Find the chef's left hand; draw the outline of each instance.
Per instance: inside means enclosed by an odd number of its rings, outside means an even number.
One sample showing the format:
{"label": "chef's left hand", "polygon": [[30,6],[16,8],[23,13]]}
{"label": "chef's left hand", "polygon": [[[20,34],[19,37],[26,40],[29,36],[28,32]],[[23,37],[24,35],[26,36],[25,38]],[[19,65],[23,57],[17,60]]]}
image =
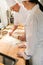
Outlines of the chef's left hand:
{"label": "chef's left hand", "polygon": [[24,52],[19,52],[18,51],[17,56],[23,58],[24,56]]}

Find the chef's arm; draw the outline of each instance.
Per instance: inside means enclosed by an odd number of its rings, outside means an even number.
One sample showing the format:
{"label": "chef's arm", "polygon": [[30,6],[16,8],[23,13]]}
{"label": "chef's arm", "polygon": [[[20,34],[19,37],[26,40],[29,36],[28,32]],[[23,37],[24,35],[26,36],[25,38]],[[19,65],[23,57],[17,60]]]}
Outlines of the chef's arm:
{"label": "chef's arm", "polygon": [[13,27],[11,32],[9,32],[9,35],[13,35],[11,34],[17,29],[18,25],[14,25],[14,27]]}

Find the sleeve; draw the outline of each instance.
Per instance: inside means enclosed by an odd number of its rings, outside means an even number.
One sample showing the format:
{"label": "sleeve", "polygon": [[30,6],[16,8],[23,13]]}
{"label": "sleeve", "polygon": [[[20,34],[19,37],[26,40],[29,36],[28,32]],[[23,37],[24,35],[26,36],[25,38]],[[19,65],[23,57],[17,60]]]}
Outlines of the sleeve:
{"label": "sleeve", "polygon": [[25,51],[26,54],[29,55],[33,55],[35,47],[35,46],[37,39],[37,34],[36,36],[37,30],[37,22],[35,16],[31,15],[32,16],[28,16],[27,20],[26,33],[26,40],[27,44],[26,42],[27,47]]}
{"label": "sleeve", "polygon": [[14,25],[18,25],[19,24],[18,20],[19,22],[19,18],[18,13],[15,13],[14,18]]}

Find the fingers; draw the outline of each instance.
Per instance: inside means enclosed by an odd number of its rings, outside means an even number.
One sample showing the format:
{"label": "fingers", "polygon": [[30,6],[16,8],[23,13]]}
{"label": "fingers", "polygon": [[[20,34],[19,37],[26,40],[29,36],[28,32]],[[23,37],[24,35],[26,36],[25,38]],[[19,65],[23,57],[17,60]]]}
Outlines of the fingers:
{"label": "fingers", "polygon": [[26,45],[20,45],[17,47],[22,48],[26,48]]}

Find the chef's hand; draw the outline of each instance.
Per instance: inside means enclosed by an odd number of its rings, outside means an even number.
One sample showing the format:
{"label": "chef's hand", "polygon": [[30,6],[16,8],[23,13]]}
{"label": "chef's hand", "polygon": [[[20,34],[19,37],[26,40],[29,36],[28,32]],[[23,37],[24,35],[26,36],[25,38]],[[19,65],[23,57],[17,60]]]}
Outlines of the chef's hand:
{"label": "chef's hand", "polygon": [[22,44],[18,45],[18,48],[26,48],[26,45],[25,44]]}
{"label": "chef's hand", "polygon": [[19,57],[24,58],[24,52],[18,52],[17,55]]}
{"label": "chef's hand", "polygon": [[17,53],[18,57],[24,58],[25,60],[29,60],[31,57],[31,55],[26,55],[25,52],[19,52]]}
{"label": "chef's hand", "polygon": [[21,35],[23,36],[18,36],[18,39],[22,41],[26,41],[26,39],[25,35]]}

